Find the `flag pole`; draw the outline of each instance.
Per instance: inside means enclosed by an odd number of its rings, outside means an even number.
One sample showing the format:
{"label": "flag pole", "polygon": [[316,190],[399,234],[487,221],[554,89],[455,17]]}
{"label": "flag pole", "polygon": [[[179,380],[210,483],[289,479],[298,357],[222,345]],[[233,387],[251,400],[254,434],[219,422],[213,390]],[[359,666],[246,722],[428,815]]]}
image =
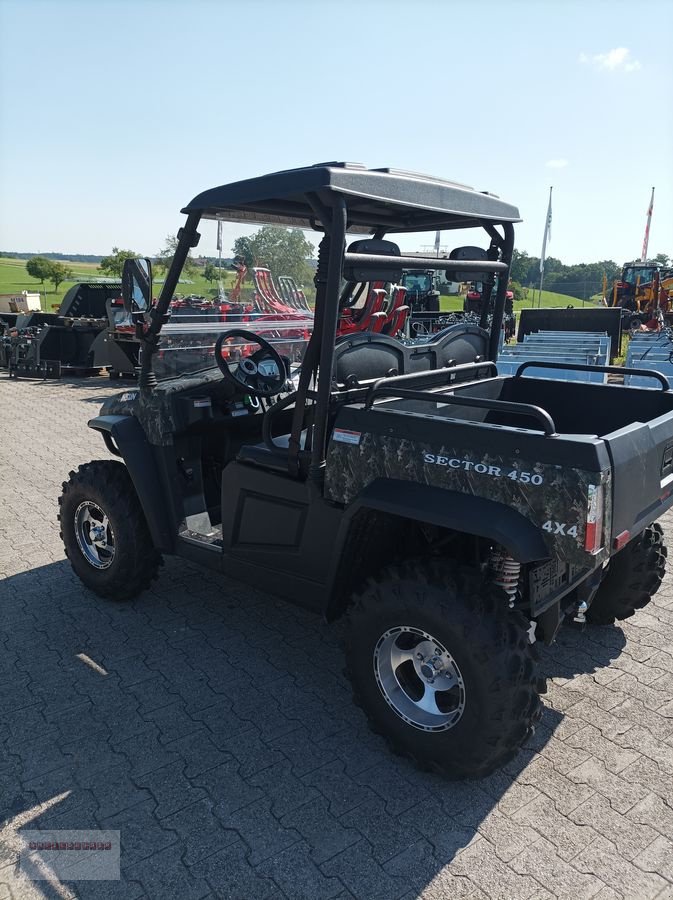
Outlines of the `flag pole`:
{"label": "flag pole", "polygon": [[647,218],[643,244],[641,254],[641,262],[646,262],[648,249],[650,227],[653,210],[653,204],[655,187],[652,187],[651,199],[647,214]]}
{"label": "flag pole", "polygon": [[222,278],[222,220],[217,220],[217,238],[218,260],[218,298],[221,302],[224,297],[224,292]]}
{"label": "flag pole", "polygon": [[547,243],[551,236],[552,204],[552,195],[553,187],[550,185],[549,201],[547,214],[544,233],[542,250],[540,262],[540,275],[539,298],[538,307],[541,307],[541,297],[543,285],[545,256]]}

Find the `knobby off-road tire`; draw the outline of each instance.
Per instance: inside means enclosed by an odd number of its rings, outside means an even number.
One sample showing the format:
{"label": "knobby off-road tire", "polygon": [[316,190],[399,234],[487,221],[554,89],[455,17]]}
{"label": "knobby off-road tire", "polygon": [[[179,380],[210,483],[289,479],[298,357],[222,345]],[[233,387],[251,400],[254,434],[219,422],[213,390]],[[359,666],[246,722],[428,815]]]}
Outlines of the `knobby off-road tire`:
{"label": "knobby off-road tire", "polygon": [[79,466],[77,472],[71,472],[59,500],[59,518],[65,551],[75,572],[85,585],[101,597],[117,601],[130,600],[150,586],[162,562],[161,553],[154,547],[144,515],[127,469],[122,463],[107,460],[92,462]]}
{"label": "knobby off-road tire", "polygon": [[[503,591],[487,583],[478,569],[424,559],[385,569],[356,595],[347,615],[345,654],[355,702],[365,711],[371,729],[385,737],[393,751],[410,759],[420,767],[453,778],[483,777],[515,756],[542,713],[538,690],[544,688],[535,671],[534,652],[527,635],[529,624],[523,615],[509,610],[507,598]],[[441,670],[434,683],[452,686],[446,692],[435,686],[435,702],[429,715],[413,706],[414,695],[424,704],[429,685],[422,683],[433,665]],[[403,660],[411,652],[413,659]]]}
{"label": "knobby off-road tire", "polygon": [[618,553],[614,556],[586,615],[588,623],[599,625],[608,625],[629,618],[638,610],[646,606],[661,585],[664,576],[667,552],[661,526],[656,523],[649,526]]}

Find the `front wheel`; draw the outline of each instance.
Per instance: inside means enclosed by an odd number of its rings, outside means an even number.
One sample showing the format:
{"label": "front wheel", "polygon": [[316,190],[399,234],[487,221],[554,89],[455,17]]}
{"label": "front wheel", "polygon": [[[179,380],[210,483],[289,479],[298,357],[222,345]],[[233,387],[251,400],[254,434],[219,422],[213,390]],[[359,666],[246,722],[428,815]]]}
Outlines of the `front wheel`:
{"label": "front wheel", "polygon": [[386,569],[356,597],[348,615],[345,649],[355,702],[363,708],[372,729],[385,737],[394,751],[413,760],[418,766],[453,778],[485,776],[512,758],[531,732],[541,712],[537,680],[526,618],[509,610],[505,593],[486,582],[479,570],[444,562],[420,561]]}
{"label": "front wheel", "polygon": [[667,551],[661,526],[654,522],[611,559],[609,567],[589,608],[586,615],[587,622],[596,625],[611,625],[617,620],[624,620],[634,615],[635,611],[646,606],[660,587],[664,577]]}
{"label": "front wheel", "polygon": [[59,501],[59,518],[65,550],[73,569],[85,585],[101,597],[120,601],[132,599],[149,586],[156,575],[161,562],[161,554],[154,547],[142,509],[126,467],[119,462],[106,460],[91,462],[70,473],[69,481],[63,483],[63,491]]}

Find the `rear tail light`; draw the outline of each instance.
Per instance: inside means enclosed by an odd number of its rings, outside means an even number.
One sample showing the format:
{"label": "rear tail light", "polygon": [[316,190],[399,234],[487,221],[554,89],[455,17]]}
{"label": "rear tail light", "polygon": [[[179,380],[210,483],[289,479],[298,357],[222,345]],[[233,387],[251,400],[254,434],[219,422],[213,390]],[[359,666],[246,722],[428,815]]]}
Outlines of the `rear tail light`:
{"label": "rear tail light", "polygon": [[601,550],[602,546],[603,514],[603,489],[602,485],[589,485],[588,490],[587,513],[585,535],[585,550],[590,553],[595,555]]}

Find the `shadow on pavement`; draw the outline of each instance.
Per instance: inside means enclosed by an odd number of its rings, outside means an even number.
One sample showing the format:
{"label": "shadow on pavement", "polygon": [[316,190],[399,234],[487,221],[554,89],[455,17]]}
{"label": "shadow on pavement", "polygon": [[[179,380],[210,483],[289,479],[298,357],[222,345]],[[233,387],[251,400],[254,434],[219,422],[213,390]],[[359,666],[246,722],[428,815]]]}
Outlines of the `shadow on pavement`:
{"label": "shadow on pavement", "polygon": [[[532,830],[503,818],[539,793],[520,777],[562,721],[562,714],[546,705],[541,725],[529,745],[502,770],[481,781],[451,782],[421,772],[390,754],[382,740],[368,732],[363,715],[352,704],[338,644],[338,626],[329,628],[309,613],[183,562],[169,559],[153,589],[127,605],[102,601],[84,589],[65,560],[8,578],[3,586],[0,677],[0,793],[5,826],[0,876],[14,872],[22,828],[119,829],[123,882],[76,882],[77,897],[199,897],[213,890],[217,896],[250,897],[313,896],[399,897],[422,889],[436,878],[447,879],[444,896],[459,896],[460,862],[448,873],[441,870],[483,833],[497,848],[503,835],[526,846]],[[619,629],[602,629],[610,638],[586,651],[586,636],[565,630],[557,647],[541,651],[545,674],[563,676],[609,664],[625,643]],[[45,896],[62,896],[42,882]]]}

